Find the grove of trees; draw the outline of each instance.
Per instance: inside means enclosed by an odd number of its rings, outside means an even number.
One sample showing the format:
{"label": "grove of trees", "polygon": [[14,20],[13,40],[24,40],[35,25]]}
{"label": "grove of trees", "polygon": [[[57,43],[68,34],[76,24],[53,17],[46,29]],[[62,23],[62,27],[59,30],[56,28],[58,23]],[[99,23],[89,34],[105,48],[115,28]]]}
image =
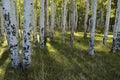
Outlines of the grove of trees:
{"label": "grove of trees", "polygon": [[[94,47],[95,43],[95,34],[98,30],[102,35],[103,33],[103,48],[109,43],[107,43],[109,32],[113,32],[113,39],[111,47],[111,52],[115,52],[120,51],[120,0],[2,0],[0,5],[0,41],[2,42],[6,39],[8,44],[11,59],[12,67],[16,69],[21,66],[22,70],[28,69],[29,66],[32,60],[31,58],[33,50],[33,47],[38,48],[42,50],[46,48],[46,45],[49,39],[52,43],[56,39],[54,35],[57,30],[61,34],[60,38],[62,43],[60,44],[66,44],[64,43],[69,42],[70,47],[74,48],[74,42],[75,38],[74,33],[77,32],[83,32],[83,39],[86,40],[89,38],[89,43],[87,54],[93,56],[95,55],[95,51]],[[67,35],[66,37],[67,31],[69,34],[69,41],[66,39]],[[21,53],[18,52],[20,52],[19,48],[23,48]],[[22,53],[22,59],[20,56]]]}

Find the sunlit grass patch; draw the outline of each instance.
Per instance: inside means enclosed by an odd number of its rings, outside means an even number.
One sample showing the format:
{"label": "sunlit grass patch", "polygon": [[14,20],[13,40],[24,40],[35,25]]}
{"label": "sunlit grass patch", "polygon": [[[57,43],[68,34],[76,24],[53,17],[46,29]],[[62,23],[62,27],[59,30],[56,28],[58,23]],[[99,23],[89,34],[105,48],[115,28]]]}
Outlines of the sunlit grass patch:
{"label": "sunlit grass patch", "polygon": [[69,65],[70,67],[70,62],[68,60],[65,56],[65,55],[62,54],[51,45],[52,44],[47,43],[47,47],[50,55],[52,57],[58,62],[64,65]]}

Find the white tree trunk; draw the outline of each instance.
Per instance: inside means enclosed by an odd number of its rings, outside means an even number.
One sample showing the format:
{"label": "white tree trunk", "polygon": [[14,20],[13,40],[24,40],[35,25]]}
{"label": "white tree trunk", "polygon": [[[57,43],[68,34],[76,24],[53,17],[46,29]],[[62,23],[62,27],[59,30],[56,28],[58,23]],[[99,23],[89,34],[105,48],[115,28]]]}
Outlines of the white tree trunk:
{"label": "white tree trunk", "polygon": [[45,36],[44,35],[45,27],[44,23],[45,19],[43,18],[45,18],[44,11],[44,3],[45,1],[44,0],[40,0],[40,48],[44,48],[45,47],[44,40],[45,42],[44,38]]}
{"label": "white tree trunk", "polygon": [[55,9],[54,0],[51,0],[51,27],[50,31],[51,29],[50,34],[50,38],[52,42],[54,39],[54,34],[53,36],[54,32],[54,26],[55,22],[54,24],[55,20]]}
{"label": "white tree trunk", "polygon": [[70,34],[70,45],[73,46],[74,35],[75,23],[75,0],[70,0],[71,5],[70,16],[70,29],[71,33]]}
{"label": "white tree trunk", "polygon": [[112,52],[120,51],[120,0],[118,0],[117,7],[116,16],[114,28],[113,39],[112,50],[111,48]]}
{"label": "white tree trunk", "polygon": [[63,22],[62,35],[62,41],[64,44],[65,40],[65,35],[66,23],[66,19],[67,13],[66,15],[67,11],[66,9],[68,0],[64,0],[64,4],[63,17]]}
{"label": "white tree trunk", "polygon": [[75,30],[77,30],[77,29],[78,25],[77,27],[78,19],[78,15],[77,4],[75,7]]}
{"label": "white tree trunk", "polygon": [[103,44],[106,45],[106,43],[108,36],[109,27],[110,17],[111,5],[111,0],[108,0],[107,12],[106,17],[105,29],[104,34],[103,40]]}
{"label": "white tree trunk", "polygon": [[[19,26],[18,28],[19,21],[18,16],[19,18],[18,13],[18,5],[17,7],[18,0],[17,0],[13,2],[15,2],[15,5],[14,3],[15,7],[15,12],[16,22],[17,30],[16,28],[17,33],[17,37],[19,34]],[[14,5],[13,7],[14,9]]]}
{"label": "white tree trunk", "polygon": [[12,10],[16,8],[15,7],[13,1],[14,0],[2,0],[3,8],[4,17],[5,23],[5,27],[7,35],[7,39],[10,51],[11,55],[11,59],[12,65],[13,68],[17,68],[20,62],[19,61],[18,47],[18,43],[16,29],[16,23],[15,10]]}
{"label": "white tree trunk", "polygon": [[18,29],[17,20],[17,16],[16,11],[17,13],[16,8],[15,2],[14,2],[11,0],[11,14],[13,17],[13,22],[14,20],[13,24],[14,22],[16,26],[16,30],[17,36],[18,38]]}
{"label": "white tree trunk", "polygon": [[50,30],[49,19],[49,0],[47,0],[47,6],[46,4],[47,14],[47,20],[46,25],[47,23],[47,28],[48,34]]}
{"label": "white tree trunk", "polygon": [[86,10],[85,9],[85,14],[84,27],[84,38],[88,37],[87,36],[87,27],[88,17],[89,5],[89,1],[87,0],[85,0]]}
{"label": "white tree trunk", "polygon": [[33,23],[32,27],[33,25],[33,32],[34,44],[35,48],[36,47],[38,42],[37,39],[37,16],[38,18],[37,13],[37,0],[36,1],[36,3],[35,8],[33,4],[33,13],[32,18],[33,16],[32,21],[32,25]]}
{"label": "white tree trunk", "polygon": [[45,38],[44,36],[45,40],[44,43],[46,47],[47,39],[47,38],[49,34],[48,31],[49,33],[49,25],[48,18],[49,20],[48,16],[49,18],[48,13],[48,0],[45,0],[45,5],[43,6],[45,6],[44,10],[45,8],[45,12],[44,15],[45,13],[45,18],[44,22],[45,26]]}
{"label": "white tree trunk", "polygon": [[32,14],[33,10],[32,12],[33,8],[33,0],[24,0],[24,29],[22,43],[22,65],[23,69],[27,69],[31,61],[31,57],[30,59],[32,52],[31,41],[31,37],[32,23]]}
{"label": "white tree trunk", "polygon": [[96,16],[97,4],[97,0],[92,0],[92,18],[90,26],[90,40],[89,53],[90,55],[94,55],[94,38],[95,32],[96,20]]}

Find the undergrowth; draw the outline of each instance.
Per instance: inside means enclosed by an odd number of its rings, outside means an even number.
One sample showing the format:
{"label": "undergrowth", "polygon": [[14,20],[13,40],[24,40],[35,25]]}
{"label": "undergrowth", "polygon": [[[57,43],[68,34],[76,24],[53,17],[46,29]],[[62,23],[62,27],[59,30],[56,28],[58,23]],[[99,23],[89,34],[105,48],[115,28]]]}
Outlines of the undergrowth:
{"label": "undergrowth", "polygon": [[107,45],[105,46],[102,45],[102,41],[103,35],[99,33],[100,34],[96,33],[95,38],[95,55],[93,56],[86,55],[88,54],[89,46],[89,35],[87,39],[83,39],[83,32],[76,32],[75,35],[74,40],[74,44],[72,47],[70,46],[69,37],[69,32],[66,33],[66,37],[65,38],[66,42],[64,43],[61,42],[61,35],[59,32],[55,32],[55,39],[52,43],[48,38],[48,41],[45,49],[41,49],[33,47],[32,60],[31,64],[28,70],[27,70],[23,72],[19,69],[18,70],[14,70],[11,68],[9,51],[7,47],[7,43],[5,40],[4,43],[0,43],[0,80],[119,80],[120,78],[120,54],[118,53],[110,53],[111,46],[112,40],[112,35],[109,35],[108,38]]}

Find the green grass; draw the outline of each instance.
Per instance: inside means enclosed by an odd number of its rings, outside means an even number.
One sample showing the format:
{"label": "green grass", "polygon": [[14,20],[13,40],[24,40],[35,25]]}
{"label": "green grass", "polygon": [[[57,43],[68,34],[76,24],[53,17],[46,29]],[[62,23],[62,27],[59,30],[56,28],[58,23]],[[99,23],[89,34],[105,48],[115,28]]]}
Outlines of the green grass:
{"label": "green grass", "polygon": [[112,41],[112,35],[109,35],[108,41],[106,46],[103,46],[102,43],[103,34],[97,34],[96,32],[95,39],[95,56],[91,56],[87,55],[89,48],[89,37],[88,35],[88,39],[83,39],[83,33],[81,32],[77,32],[75,33],[75,37],[74,46],[72,47],[70,47],[69,42],[69,34],[67,31],[66,38],[66,42],[64,43],[61,42],[61,34],[58,32],[56,32],[55,35],[55,41],[53,42],[48,41],[46,49],[40,50],[39,48],[35,48],[33,47],[32,61],[30,66],[29,69],[24,72],[18,69],[19,70],[14,70],[11,68],[9,51],[8,51],[7,47],[7,43],[5,40],[4,43],[0,43],[0,80],[119,80],[120,78],[120,54],[118,53],[114,53],[116,54],[110,53],[110,52]]}

